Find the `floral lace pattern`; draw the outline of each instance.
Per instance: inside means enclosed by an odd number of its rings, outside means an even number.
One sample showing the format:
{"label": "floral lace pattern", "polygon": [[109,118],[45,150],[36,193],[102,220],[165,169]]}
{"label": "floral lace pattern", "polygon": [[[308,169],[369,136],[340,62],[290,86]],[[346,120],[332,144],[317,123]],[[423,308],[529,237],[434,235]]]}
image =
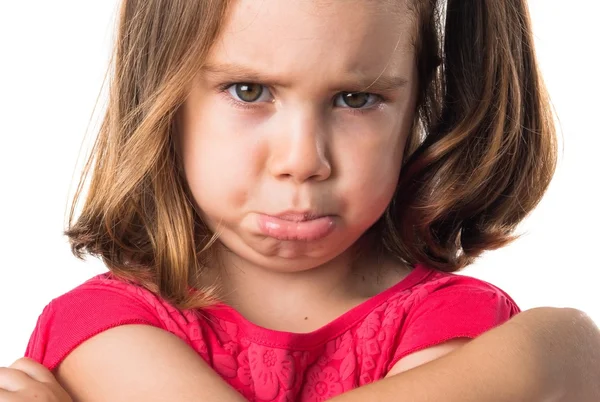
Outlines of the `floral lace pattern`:
{"label": "floral lace pattern", "polygon": [[[394,359],[394,347],[404,316],[397,311],[413,293],[409,289],[398,293],[372,311],[362,320],[338,336],[309,350],[294,350],[290,348],[276,348],[262,344],[257,340],[240,333],[237,324],[212,315],[207,322],[216,339],[211,339],[212,354],[207,357],[216,371],[232,386],[237,389],[248,399],[254,401],[324,401],[344,392],[372,382],[384,377]],[[227,344],[237,337],[241,352],[235,353]],[[224,365],[224,355],[234,356],[236,360],[226,360],[234,365]]]}
{"label": "floral lace pattern", "polygon": [[[79,291],[105,289],[109,287],[112,294],[123,294],[139,303],[156,316],[162,328],[184,340],[226,381],[250,401],[324,401],[340,394],[383,378],[399,359],[412,352],[458,336],[476,336],[507,319],[519,310],[511,299],[498,289],[476,279],[432,271],[422,267],[412,272],[407,279],[353,309],[321,329],[309,334],[296,334],[274,331],[259,327],[247,321],[231,308],[200,311],[179,311],[145,289],[121,282],[104,275],[95,278],[80,287]],[[455,314],[447,320],[436,322],[435,315],[427,316],[429,299],[438,301],[432,305],[439,315]],[[456,290],[465,289],[476,298],[474,302],[456,302],[452,297],[465,301],[465,295]],[[441,328],[433,328],[419,321],[423,316]],[[59,305],[68,301],[68,294],[52,302]],[[469,320],[455,319],[469,314]],[[44,362],[45,356],[32,356]],[[410,330],[419,327],[418,334]],[[431,297],[437,293],[445,297]],[[47,350],[44,345],[37,350]],[[38,338],[36,342],[47,342]],[[459,322],[454,328],[452,322]]]}

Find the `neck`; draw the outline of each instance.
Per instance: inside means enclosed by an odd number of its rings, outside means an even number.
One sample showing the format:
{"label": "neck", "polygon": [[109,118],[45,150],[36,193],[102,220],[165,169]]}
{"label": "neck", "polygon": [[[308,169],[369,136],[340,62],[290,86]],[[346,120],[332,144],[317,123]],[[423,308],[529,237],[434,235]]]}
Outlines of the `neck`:
{"label": "neck", "polygon": [[358,254],[355,248],[347,251],[325,264],[296,272],[285,272],[273,270],[251,264],[230,253],[221,253],[220,264],[220,273],[223,301],[235,309],[250,321],[268,328],[296,332],[308,332],[323,325],[396,282],[398,276],[380,275],[390,270],[391,263],[366,254]]}

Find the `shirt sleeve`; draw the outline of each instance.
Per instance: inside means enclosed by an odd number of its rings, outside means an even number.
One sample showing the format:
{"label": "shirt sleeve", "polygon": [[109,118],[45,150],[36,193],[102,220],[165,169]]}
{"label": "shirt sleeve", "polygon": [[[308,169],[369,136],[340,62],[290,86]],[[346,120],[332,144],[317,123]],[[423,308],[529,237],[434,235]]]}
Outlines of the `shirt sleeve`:
{"label": "shirt sleeve", "polygon": [[51,370],[55,369],[71,351],[90,338],[104,331],[121,325],[136,324],[149,325],[159,327],[163,326],[155,308],[133,292],[128,292],[120,289],[98,286],[82,286],[52,301],[43,311],[31,336],[26,351],[25,356],[36,360]]}
{"label": "shirt sleeve", "polygon": [[455,276],[455,280],[442,287],[433,291],[414,305],[409,311],[404,325],[392,361],[388,367],[389,371],[399,360],[410,354],[442,343],[457,338],[475,338],[493,328],[507,321],[513,316],[520,312],[519,308],[513,300],[503,291],[489,284],[472,278]]}

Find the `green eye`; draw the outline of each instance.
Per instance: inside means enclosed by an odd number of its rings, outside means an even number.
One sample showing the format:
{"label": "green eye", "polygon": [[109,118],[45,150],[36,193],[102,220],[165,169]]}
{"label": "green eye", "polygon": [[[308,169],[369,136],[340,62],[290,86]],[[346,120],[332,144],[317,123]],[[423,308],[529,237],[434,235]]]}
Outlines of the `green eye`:
{"label": "green eye", "polygon": [[344,102],[348,107],[353,108],[361,108],[367,105],[370,99],[371,94],[365,93],[342,93],[341,96]]}
{"label": "green eye", "polygon": [[244,83],[238,83],[240,84],[235,84],[230,88],[235,89],[235,94],[241,101],[249,103],[255,102],[260,99],[264,91],[264,87],[260,84]]}
{"label": "green eye", "polygon": [[346,108],[353,109],[367,109],[372,107],[378,104],[382,100],[380,96],[375,94],[364,92],[341,92],[336,98],[334,103],[336,107]]}

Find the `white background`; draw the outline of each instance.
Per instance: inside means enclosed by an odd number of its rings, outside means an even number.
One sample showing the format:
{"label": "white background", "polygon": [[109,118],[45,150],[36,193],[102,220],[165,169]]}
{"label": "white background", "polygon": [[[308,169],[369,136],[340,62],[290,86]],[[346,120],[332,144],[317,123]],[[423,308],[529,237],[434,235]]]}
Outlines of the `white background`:
{"label": "white background", "polygon": [[[112,36],[113,18],[117,5],[115,0],[92,0],[16,1],[0,0],[0,365],[7,365],[22,355],[39,313],[49,301],[105,269],[98,261],[81,262],[73,257],[62,231],[68,197],[75,184],[77,159],[86,132],[92,137],[98,125],[98,112],[91,118],[107,64]],[[490,281],[509,292],[523,308],[546,305],[576,307],[587,313],[600,324],[599,252],[600,206],[599,186],[600,134],[598,119],[600,115],[600,51],[597,16],[600,11],[599,2],[588,0],[530,0],[539,58],[561,124],[563,151],[555,179],[541,205],[521,227],[524,237],[505,249],[487,254],[464,273]]]}

